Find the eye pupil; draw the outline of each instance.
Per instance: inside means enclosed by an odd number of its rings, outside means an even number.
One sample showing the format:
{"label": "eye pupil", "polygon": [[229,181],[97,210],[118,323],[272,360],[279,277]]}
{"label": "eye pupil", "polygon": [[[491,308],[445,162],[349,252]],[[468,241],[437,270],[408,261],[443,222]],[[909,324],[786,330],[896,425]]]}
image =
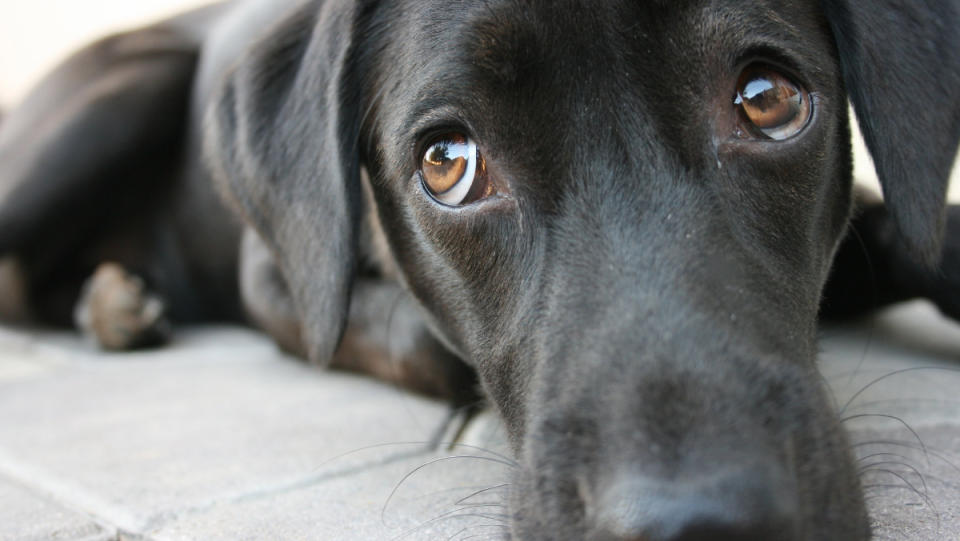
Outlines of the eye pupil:
{"label": "eye pupil", "polygon": [[445,143],[439,143],[430,148],[427,160],[431,165],[437,166],[441,166],[444,162],[449,160],[449,150]]}

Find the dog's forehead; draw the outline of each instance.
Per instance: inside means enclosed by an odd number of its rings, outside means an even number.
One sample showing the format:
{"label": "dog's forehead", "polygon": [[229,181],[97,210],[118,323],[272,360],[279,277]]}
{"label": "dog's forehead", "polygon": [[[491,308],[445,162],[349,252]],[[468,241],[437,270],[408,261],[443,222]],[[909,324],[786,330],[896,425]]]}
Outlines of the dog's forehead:
{"label": "dog's forehead", "polygon": [[582,75],[592,68],[602,72],[616,56],[636,64],[651,64],[662,70],[673,64],[689,64],[708,52],[717,53],[732,49],[771,45],[804,56],[824,25],[819,4],[808,1],[749,0],[683,0],[679,1],[595,0],[487,0],[483,2],[422,2],[411,14],[418,29],[413,44],[425,56],[456,58],[466,70],[475,68],[509,84],[542,71],[556,78],[565,74]]}
{"label": "dog's forehead", "polygon": [[[678,117],[703,109],[709,94],[733,96],[737,66],[756,52],[784,60],[799,74],[829,80],[834,72],[831,36],[818,2],[766,0],[693,0],[669,1],[607,0],[489,0],[478,2],[428,1],[402,3],[403,8],[388,15],[395,31],[382,65],[391,90],[391,111],[384,111],[385,128],[399,147],[409,148],[411,139],[432,123],[467,124],[491,146],[512,146],[549,126],[560,137],[571,141],[586,125],[631,125],[622,130],[627,138],[654,138],[656,125],[675,125]],[[543,148],[546,153],[557,151],[553,142]],[[570,143],[589,152],[588,143]],[[674,134],[680,139],[691,134]]]}
{"label": "dog's forehead", "polygon": [[728,70],[757,50],[792,62],[791,68],[816,70],[832,57],[832,41],[819,2],[772,0],[684,0],[678,1],[598,0],[487,0],[480,2],[430,0],[402,3],[384,15],[390,20],[393,53],[387,56],[386,67],[406,90],[406,95],[421,101],[435,97],[475,96],[481,93],[507,100],[520,91],[529,94],[548,87],[554,99],[564,94],[577,101],[585,93],[595,97],[598,88],[646,87],[655,94],[672,91],[662,83],[698,85],[717,70]]}

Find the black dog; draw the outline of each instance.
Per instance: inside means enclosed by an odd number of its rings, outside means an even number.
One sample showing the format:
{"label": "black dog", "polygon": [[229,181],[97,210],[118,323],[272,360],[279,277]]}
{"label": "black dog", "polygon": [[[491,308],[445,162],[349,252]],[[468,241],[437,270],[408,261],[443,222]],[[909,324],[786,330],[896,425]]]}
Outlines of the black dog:
{"label": "black dog", "polygon": [[[0,254],[7,254],[2,283],[23,301],[9,302],[8,315],[69,323],[84,280],[81,320],[107,347],[130,347],[162,338],[163,313],[175,321],[252,318],[284,347],[318,361],[359,368],[435,394],[470,396],[474,372],[508,429],[521,466],[511,487],[510,521],[513,539],[858,541],[870,537],[857,471],[816,367],[816,325],[824,284],[840,246],[826,307],[833,313],[852,313],[904,298],[926,295],[957,316],[955,276],[934,269],[942,251],[946,185],[960,134],[960,8],[955,1],[913,0],[692,1],[582,0],[320,0],[304,2],[255,0],[216,6],[93,45],[59,67],[0,129]],[[848,97],[860,117],[888,202],[864,208],[854,225],[861,239],[844,241],[852,206]],[[373,339],[396,304],[406,337],[399,372],[389,368],[391,353]],[[940,268],[954,273],[959,256],[955,239]]]}

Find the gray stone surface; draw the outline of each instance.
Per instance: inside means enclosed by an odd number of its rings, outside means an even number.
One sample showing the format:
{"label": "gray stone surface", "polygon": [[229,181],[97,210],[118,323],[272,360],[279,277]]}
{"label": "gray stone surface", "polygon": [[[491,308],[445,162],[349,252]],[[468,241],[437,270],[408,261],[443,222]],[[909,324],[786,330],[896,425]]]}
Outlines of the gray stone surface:
{"label": "gray stone surface", "polygon": [[876,540],[896,541],[915,540],[931,541],[960,540],[960,361],[960,327],[942,318],[927,303],[910,303],[858,324],[824,328],[822,332],[822,370],[834,393],[843,422],[851,433],[855,454],[860,460]]}
{"label": "gray stone surface", "polygon": [[[321,539],[380,540],[401,539],[428,541],[502,532],[500,496],[509,466],[496,461],[496,456],[462,448],[449,454],[429,454],[409,457],[353,473],[332,475],[321,482],[266,497],[255,496],[213,507],[201,513],[183,515],[151,533],[151,538],[161,541],[264,539]],[[382,450],[372,452],[373,456],[383,455]]]}
{"label": "gray stone surface", "polygon": [[88,516],[53,503],[42,496],[0,475],[0,541],[35,541],[58,540],[91,541],[107,541],[112,535],[108,529],[103,528]]}
{"label": "gray stone surface", "polygon": [[[102,354],[69,333],[41,333],[0,329],[0,540],[115,539],[143,541],[260,540],[427,540],[503,539],[501,496],[511,467],[499,428],[489,414],[470,425],[463,447],[428,451],[424,444],[446,417],[446,407],[361,377],[321,371],[280,355],[267,340],[253,332],[232,328],[181,330],[176,344],[161,350],[131,354]],[[822,367],[861,457],[877,539],[903,541],[960,541],[960,328],[939,318],[927,304],[910,304],[861,324],[826,328],[822,334]]]}
{"label": "gray stone surface", "polygon": [[333,462],[344,471],[336,475],[323,469],[332,458],[373,445],[427,440],[447,413],[442,405],[415,397],[364,378],[319,370],[279,355],[271,344],[255,333],[230,328],[182,332],[178,343],[164,350],[133,354],[100,354],[71,336],[62,334],[25,335],[7,332],[0,344],[0,474],[82,509],[125,532],[150,533],[179,515],[192,514],[230,502],[279,494],[354,471],[365,471],[411,455],[424,446],[393,445],[374,455],[359,453]]}

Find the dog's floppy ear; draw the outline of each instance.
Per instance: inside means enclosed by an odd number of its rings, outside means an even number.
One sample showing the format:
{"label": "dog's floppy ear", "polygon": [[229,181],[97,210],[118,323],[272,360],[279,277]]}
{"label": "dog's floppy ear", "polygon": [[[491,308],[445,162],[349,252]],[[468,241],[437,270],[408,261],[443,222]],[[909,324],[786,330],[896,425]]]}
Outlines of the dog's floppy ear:
{"label": "dog's floppy ear", "polygon": [[220,188],[272,249],[300,316],[304,345],[312,361],[329,362],[343,332],[355,267],[355,251],[361,190],[359,176],[356,73],[350,62],[357,8],[353,0],[310,1],[295,10],[254,46],[227,77],[206,114],[205,155]]}
{"label": "dog's floppy ear", "polygon": [[835,37],[846,86],[883,188],[885,201],[912,253],[929,265],[939,261],[944,225],[946,190],[960,135],[960,6],[956,0],[823,0],[824,8]]}

